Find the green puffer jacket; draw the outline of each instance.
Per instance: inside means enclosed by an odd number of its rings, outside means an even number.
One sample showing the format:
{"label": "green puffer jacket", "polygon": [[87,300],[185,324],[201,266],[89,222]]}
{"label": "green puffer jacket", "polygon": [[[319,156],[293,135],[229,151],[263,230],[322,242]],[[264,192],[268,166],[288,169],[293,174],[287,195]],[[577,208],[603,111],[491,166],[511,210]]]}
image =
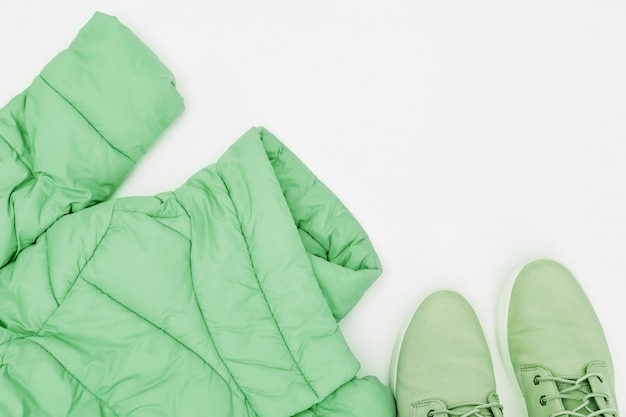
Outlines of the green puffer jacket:
{"label": "green puffer jacket", "polygon": [[374,377],[355,378],[359,365],[342,336],[337,321],[347,314],[380,272],[379,261],[366,234],[338,199],[272,134],[261,128],[250,129],[213,165],[205,167],[174,192],[106,201],[145,151],[184,108],[171,74],[145,45],[113,17],[97,13],[68,48],[51,61],[29,87],[0,111],[0,417],[128,417],[325,416],[392,417],[396,412],[389,390]]}

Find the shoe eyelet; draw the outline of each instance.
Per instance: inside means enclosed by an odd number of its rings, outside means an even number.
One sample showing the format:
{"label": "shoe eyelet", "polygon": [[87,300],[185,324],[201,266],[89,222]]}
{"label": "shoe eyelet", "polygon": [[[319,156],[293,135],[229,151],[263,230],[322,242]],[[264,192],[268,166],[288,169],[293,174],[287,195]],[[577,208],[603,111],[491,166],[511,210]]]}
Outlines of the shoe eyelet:
{"label": "shoe eyelet", "polygon": [[540,376],[538,375],[536,375],[533,379],[534,386],[535,385],[539,385],[540,381],[539,380]]}
{"label": "shoe eyelet", "polygon": [[434,411],[436,410],[432,410],[432,409],[427,412],[427,417],[434,417]]}
{"label": "shoe eyelet", "polygon": [[603,384],[604,380],[602,376],[598,376],[598,378],[601,384],[602,382]]}
{"label": "shoe eyelet", "polygon": [[546,396],[544,395],[543,394],[540,398],[539,402],[541,406],[545,406],[547,405]]}

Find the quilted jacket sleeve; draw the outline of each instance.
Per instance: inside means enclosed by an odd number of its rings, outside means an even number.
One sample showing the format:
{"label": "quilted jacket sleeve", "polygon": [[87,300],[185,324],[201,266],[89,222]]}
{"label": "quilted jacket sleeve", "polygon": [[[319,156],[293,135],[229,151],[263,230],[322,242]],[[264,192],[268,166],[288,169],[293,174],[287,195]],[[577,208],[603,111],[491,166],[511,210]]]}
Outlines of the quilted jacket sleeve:
{"label": "quilted jacket sleeve", "polygon": [[67,49],[54,58],[34,80],[30,86],[0,110],[0,268],[16,258],[19,252],[33,243],[41,233],[62,216],[105,200],[112,194],[137,161],[163,131],[183,111],[183,101],[176,90],[173,75],[144,44],[114,17],[96,13]]}

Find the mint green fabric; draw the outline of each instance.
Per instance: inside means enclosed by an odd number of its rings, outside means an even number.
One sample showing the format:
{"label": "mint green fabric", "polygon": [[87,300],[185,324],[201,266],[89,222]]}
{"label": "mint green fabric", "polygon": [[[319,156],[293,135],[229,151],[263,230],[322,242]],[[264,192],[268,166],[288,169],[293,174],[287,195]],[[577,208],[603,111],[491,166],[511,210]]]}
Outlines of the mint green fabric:
{"label": "mint green fabric", "polygon": [[417,307],[403,335],[398,354],[395,387],[398,417],[453,417],[457,415],[502,417],[502,411],[496,391],[496,385],[490,352],[479,320],[474,310],[467,300],[457,293],[449,290],[440,290],[429,295]]}
{"label": "mint green fabric", "polygon": [[113,18],[102,14],[97,14],[81,31],[68,50],[63,51],[48,64],[28,89],[13,99],[0,113],[0,265],[4,265],[23,249],[33,243],[40,234],[64,214],[77,211],[109,197],[138,159],[162,132],[183,110],[182,100],[175,89],[173,76],[141,41]]}
{"label": "mint green fabric", "polygon": [[382,269],[367,235],[342,204],[277,138],[263,128],[251,128],[214,164],[199,171],[180,188],[151,197],[108,199],[145,151],[184,109],[171,74],[144,44],[113,17],[98,13],[92,18],[67,50],[56,56],[27,89],[0,111],[0,416],[117,417],[168,416],[362,416],[391,417],[396,413],[390,391],[375,378],[355,378],[359,365],[342,336],[337,321],[348,313]]}
{"label": "mint green fabric", "polygon": [[530,415],[534,417],[584,417],[590,415],[612,417],[618,416],[613,363],[602,326],[589,299],[572,273],[558,262],[547,259],[537,259],[523,266],[515,277],[510,290],[510,298],[507,311],[505,342],[508,349],[510,362]]}

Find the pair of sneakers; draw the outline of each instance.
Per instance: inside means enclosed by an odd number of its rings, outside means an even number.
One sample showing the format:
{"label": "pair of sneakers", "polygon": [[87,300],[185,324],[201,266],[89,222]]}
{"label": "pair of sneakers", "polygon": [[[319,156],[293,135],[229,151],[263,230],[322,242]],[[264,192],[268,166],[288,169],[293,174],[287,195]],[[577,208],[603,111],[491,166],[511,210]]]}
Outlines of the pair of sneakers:
{"label": "pair of sneakers", "polygon": [[[618,417],[615,395],[613,365],[601,325],[590,303],[579,284],[568,270],[556,262],[548,260],[536,260],[525,265],[512,278],[503,297],[501,317],[500,351],[524,397],[529,417]],[[399,417],[502,417],[502,407],[498,399],[490,352],[480,323],[470,304],[456,292],[440,291],[430,295],[419,305],[401,338],[391,371],[391,385],[395,395]]]}

